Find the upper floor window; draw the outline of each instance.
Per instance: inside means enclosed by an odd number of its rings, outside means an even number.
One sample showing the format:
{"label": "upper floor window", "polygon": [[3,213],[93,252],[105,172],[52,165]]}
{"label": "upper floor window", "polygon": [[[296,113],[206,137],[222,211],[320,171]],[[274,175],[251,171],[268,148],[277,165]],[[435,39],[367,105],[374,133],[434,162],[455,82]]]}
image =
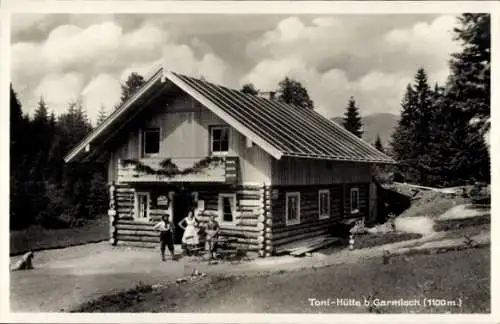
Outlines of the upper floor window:
{"label": "upper floor window", "polygon": [[150,129],[145,129],[143,132],[143,144],[142,142],[143,150],[143,156],[147,157],[148,156],[155,155],[159,153],[160,145],[160,129],[158,128],[148,128]]}
{"label": "upper floor window", "polygon": [[357,188],[351,188],[350,193],[350,206],[351,214],[355,214],[359,212],[359,189]]}
{"label": "upper floor window", "polygon": [[214,126],[210,128],[210,137],[211,153],[227,153],[229,150],[229,127],[225,126]]}

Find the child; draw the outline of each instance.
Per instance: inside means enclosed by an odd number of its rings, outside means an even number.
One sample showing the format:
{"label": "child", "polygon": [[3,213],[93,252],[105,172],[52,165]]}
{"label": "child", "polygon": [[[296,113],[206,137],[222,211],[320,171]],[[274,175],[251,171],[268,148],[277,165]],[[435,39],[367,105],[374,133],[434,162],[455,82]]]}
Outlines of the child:
{"label": "child", "polygon": [[210,216],[209,220],[206,226],[206,231],[207,235],[205,248],[209,253],[209,259],[212,260],[213,258],[213,254],[215,245],[220,229],[218,222],[215,220],[215,216],[211,215],[213,216]]}
{"label": "child", "polygon": [[171,220],[170,219],[169,215],[163,215],[161,221],[154,225],[153,229],[160,232],[160,246],[162,261],[165,261],[165,247],[167,246],[172,256],[172,260],[175,260],[174,248],[173,235],[174,228]]}

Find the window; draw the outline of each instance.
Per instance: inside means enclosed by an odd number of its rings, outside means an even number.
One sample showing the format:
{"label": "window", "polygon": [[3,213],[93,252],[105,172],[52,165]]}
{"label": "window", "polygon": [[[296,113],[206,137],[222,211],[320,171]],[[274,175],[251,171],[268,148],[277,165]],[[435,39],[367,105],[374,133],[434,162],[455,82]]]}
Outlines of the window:
{"label": "window", "polygon": [[219,206],[220,219],[222,223],[233,223],[235,222],[235,218],[234,214],[236,207],[235,202],[236,204],[236,195],[234,194],[219,194]]}
{"label": "window", "polygon": [[359,189],[357,188],[351,188],[350,193],[350,204],[351,214],[355,214],[359,212]]}
{"label": "window", "polygon": [[143,156],[148,156],[155,155],[159,153],[160,143],[160,129],[158,128],[152,128],[148,129],[143,130]]}
{"label": "window", "polygon": [[300,222],[300,193],[296,192],[292,192],[290,193],[286,193],[286,225],[292,225],[299,224]]}
{"label": "window", "polygon": [[319,218],[320,219],[326,219],[330,217],[330,191],[327,189],[323,190],[319,190],[318,194]]}
{"label": "window", "polygon": [[150,197],[149,193],[140,192],[136,192],[135,195],[135,211],[136,209],[135,218],[138,220],[148,220],[149,218],[149,211]]}
{"label": "window", "polygon": [[229,127],[225,126],[214,126],[210,128],[211,134],[211,153],[227,153],[229,150]]}

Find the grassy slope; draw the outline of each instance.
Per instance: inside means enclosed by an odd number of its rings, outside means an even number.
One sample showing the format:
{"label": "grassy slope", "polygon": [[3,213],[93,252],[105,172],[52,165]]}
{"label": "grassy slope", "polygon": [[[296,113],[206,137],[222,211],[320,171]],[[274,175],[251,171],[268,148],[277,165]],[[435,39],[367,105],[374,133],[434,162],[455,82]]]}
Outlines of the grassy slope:
{"label": "grassy slope", "polygon": [[44,249],[56,248],[60,248],[105,240],[109,238],[109,217],[103,216],[102,218],[90,221],[81,227],[64,229],[47,229],[37,226],[33,226],[23,230],[15,231],[10,231],[10,255],[16,255],[30,251],[36,251]]}
{"label": "grassy slope", "polygon": [[[83,306],[79,311],[92,312],[277,312],[298,312],[302,313],[339,312],[357,313],[361,312],[400,313],[414,312],[419,313],[490,313],[490,248],[456,251],[434,255],[416,255],[408,257],[393,257],[389,265],[383,265],[381,258],[374,258],[353,264],[344,264],[318,269],[310,269],[251,277],[215,277],[181,285],[172,284],[163,289],[152,291],[150,287],[142,288],[98,300]],[[375,309],[348,306],[312,307],[307,298],[325,299],[330,298],[352,298],[360,300],[369,296],[385,300],[402,298],[407,299],[437,298],[457,301],[461,298],[463,306],[431,307],[379,307]]]}

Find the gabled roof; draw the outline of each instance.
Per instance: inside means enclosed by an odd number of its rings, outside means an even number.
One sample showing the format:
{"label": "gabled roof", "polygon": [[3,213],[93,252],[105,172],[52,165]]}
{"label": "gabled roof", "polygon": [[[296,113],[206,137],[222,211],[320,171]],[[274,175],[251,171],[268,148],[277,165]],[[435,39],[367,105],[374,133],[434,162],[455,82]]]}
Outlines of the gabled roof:
{"label": "gabled roof", "polygon": [[[333,122],[311,109],[306,109],[274,100],[270,100],[190,77],[161,69],[152,76],[141,90],[91,133],[64,158],[66,162],[72,161],[106,129],[114,126],[118,119],[112,116],[126,115],[127,110],[138,109],[134,103],[158,82],[169,82],[175,85],[199,102],[231,126],[250,139],[273,157],[279,159],[283,156],[344,161],[382,163],[395,163],[392,159],[364,141],[349,132],[339,125]],[[158,81],[159,72],[163,72],[163,77]]]}

